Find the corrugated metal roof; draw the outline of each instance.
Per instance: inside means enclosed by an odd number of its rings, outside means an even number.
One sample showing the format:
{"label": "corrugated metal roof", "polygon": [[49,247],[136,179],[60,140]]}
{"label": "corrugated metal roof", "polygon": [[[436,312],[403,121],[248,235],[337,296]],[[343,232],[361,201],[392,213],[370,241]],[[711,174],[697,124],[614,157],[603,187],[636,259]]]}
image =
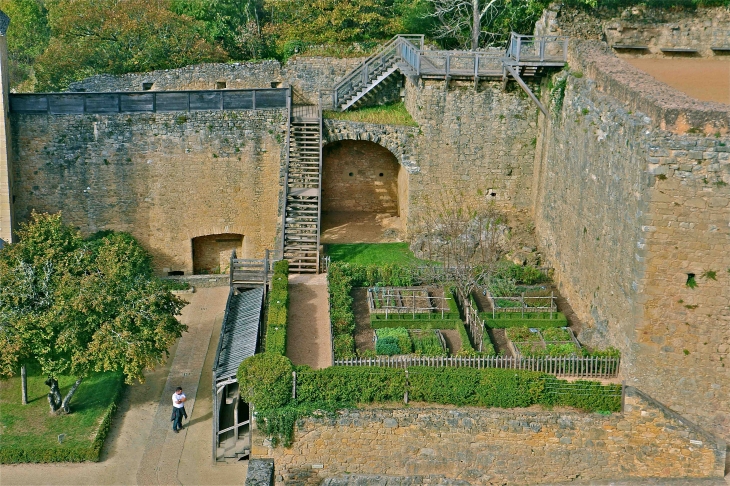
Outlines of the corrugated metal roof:
{"label": "corrugated metal roof", "polygon": [[246,358],[255,355],[264,293],[264,287],[259,287],[236,294],[231,288],[222,327],[219,348],[214,366],[215,381],[234,377],[241,362]]}

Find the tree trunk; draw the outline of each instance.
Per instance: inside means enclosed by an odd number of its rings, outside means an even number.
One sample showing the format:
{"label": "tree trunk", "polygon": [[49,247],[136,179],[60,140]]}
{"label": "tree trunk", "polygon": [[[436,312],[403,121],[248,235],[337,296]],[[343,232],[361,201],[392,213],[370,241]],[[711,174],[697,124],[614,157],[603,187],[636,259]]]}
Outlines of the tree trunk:
{"label": "tree trunk", "polygon": [[474,51],[478,50],[479,38],[481,30],[480,25],[480,11],[479,0],[472,0],[473,15],[472,36],[471,49]]}
{"label": "tree trunk", "polygon": [[22,364],[21,369],[21,397],[23,405],[27,405],[27,373],[26,366]]}
{"label": "tree trunk", "polygon": [[47,396],[50,408],[50,412],[53,414],[56,414],[61,406],[62,400],[58,386],[58,382],[55,378],[49,377],[44,383],[51,388]]}
{"label": "tree trunk", "polygon": [[84,377],[79,377],[66,395],[63,400],[61,407],[64,413],[70,413],[69,403],[73,395],[76,391],[81,383]]}

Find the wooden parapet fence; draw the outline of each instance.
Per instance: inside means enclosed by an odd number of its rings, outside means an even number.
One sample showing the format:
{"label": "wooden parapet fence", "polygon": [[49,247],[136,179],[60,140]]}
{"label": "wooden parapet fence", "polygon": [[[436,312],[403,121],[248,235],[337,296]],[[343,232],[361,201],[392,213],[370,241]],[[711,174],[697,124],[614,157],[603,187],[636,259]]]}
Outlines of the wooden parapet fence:
{"label": "wooden parapet fence", "polygon": [[14,113],[37,114],[100,114],[162,112],[185,112],[206,110],[215,111],[240,110],[286,109],[289,89],[280,89],[257,89],[235,90],[114,92],[96,93],[45,93],[11,94],[9,98],[10,102],[10,111]]}
{"label": "wooden parapet fence", "polygon": [[405,368],[416,366],[441,367],[467,367],[481,369],[489,368],[510,369],[516,369],[548,373],[558,376],[582,378],[613,378],[617,376],[621,359],[617,357],[530,357],[516,358],[501,356],[457,357],[398,356],[394,357],[383,357],[372,358],[358,358],[339,360],[334,360],[333,365],[338,366],[351,366]]}

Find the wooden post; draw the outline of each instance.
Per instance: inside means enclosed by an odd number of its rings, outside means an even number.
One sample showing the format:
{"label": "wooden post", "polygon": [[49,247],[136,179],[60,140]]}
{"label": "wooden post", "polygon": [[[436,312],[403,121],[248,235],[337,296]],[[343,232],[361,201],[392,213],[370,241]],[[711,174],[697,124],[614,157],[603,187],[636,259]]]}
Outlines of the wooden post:
{"label": "wooden post", "polygon": [[292,398],[293,400],[296,399],[296,371],[292,371],[292,376],[293,380],[292,385]]}
{"label": "wooden post", "polygon": [[26,365],[22,365],[21,368],[21,373],[22,397],[21,395],[22,403],[23,405],[27,405],[28,401],[27,400],[27,374]]}
{"label": "wooden post", "polygon": [[409,375],[408,370],[406,367],[405,374],[405,381],[404,400],[404,404],[408,404],[409,399],[408,394],[408,383]]}

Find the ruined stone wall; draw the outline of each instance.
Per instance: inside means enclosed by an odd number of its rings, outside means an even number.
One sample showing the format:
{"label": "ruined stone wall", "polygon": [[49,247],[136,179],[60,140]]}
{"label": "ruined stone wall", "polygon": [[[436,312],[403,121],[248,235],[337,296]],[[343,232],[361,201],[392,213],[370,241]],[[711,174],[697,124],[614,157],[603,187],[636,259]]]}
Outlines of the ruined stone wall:
{"label": "ruined stone wall", "polygon": [[344,474],[423,475],[440,475],[474,484],[552,484],[569,482],[579,477],[583,481],[632,478],[723,478],[726,445],[633,388],[627,388],[625,413],[609,415],[524,410],[424,408],[390,409],[364,409],[339,412],[335,418],[309,418],[297,421],[292,448],[261,446],[261,437],[255,437],[253,454],[275,458],[277,484],[319,484],[323,479]]}
{"label": "ruined stone wall", "polygon": [[[631,66],[616,58],[610,63],[598,64],[590,41],[584,48],[572,46],[570,64],[573,74],[568,77],[562,108],[555,105],[557,87],[543,97],[547,104],[552,99],[550,119],[540,116],[540,136],[535,172],[535,222],[540,244],[555,273],[557,283],[584,326],[578,338],[590,345],[613,345],[622,349],[622,376],[700,425],[725,437],[730,436],[730,374],[724,368],[730,344],[730,173],[729,137],[720,132],[709,137],[695,133],[684,135],[665,130],[668,112],[689,120],[705,120],[706,124],[724,124],[724,118],[711,116],[717,104],[696,102],[686,106],[684,96],[663,85],[622,83],[631,75]],[[687,287],[688,273],[696,274],[697,288]],[[607,68],[591,79],[600,67]],[[655,103],[658,90],[663,98]],[[646,112],[632,110],[646,106]],[[611,73],[622,73],[611,80]]]}
{"label": "ruined stone wall", "polygon": [[232,233],[244,235],[244,257],[262,257],[265,249],[274,248],[280,204],[281,174],[286,124],[286,110],[240,111],[102,115],[11,115],[14,152],[18,162],[15,166],[15,215],[20,220],[27,220],[32,210],[54,212],[63,211],[64,220],[80,229],[84,234],[107,229],[131,232],[153,254],[155,267],[162,275],[170,271],[193,272],[191,239],[206,235]]}
{"label": "ruined stone wall", "polygon": [[385,148],[373,142],[363,141],[344,140],[325,145],[323,152],[322,193],[322,211],[328,212],[339,211],[351,211],[385,213],[398,216],[399,207],[398,194],[398,181],[399,169],[403,170],[392,153]]}
{"label": "ruined stone wall", "polygon": [[295,57],[290,59],[283,66],[279,61],[271,60],[256,62],[228,63],[213,63],[187,66],[181,68],[120,75],[96,75],[70,85],[69,91],[103,92],[114,91],[141,91],[145,89],[166,91],[173,90],[246,89],[252,88],[294,87],[294,103],[305,104],[317,102],[322,89],[325,105],[331,100],[331,91],[340,79],[364,59],[358,58],[341,59],[325,57]]}
{"label": "ruined stone wall", "polygon": [[407,109],[420,126],[413,157],[419,168],[418,173],[410,177],[409,184],[412,200],[426,194],[434,194],[445,189],[462,191],[466,196],[494,201],[501,206],[509,208],[528,208],[531,204],[532,178],[537,130],[537,107],[519,91],[503,92],[499,83],[482,82],[476,92],[472,82],[463,84],[452,82],[448,90],[444,89],[444,81],[423,81],[419,87],[407,79],[405,97]]}
{"label": "ruined stone wall", "polygon": [[610,9],[604,8],[594,9],[562,7],[558,4],[552,4],[545,12],[542,19],[536,26],[536,34],[556,34],[570,36],[570,38],[604,40],[609,46],[620,45],[647,46],[646,50],[618,50],[621,56],[634,56],[658,58],[669,57],[682,53],[661,52],[661,48],[686,48],[698,50],[695,56],[710,58],[721,56],[722,52],[713,51],[711,47],[730,47],[730,9],[721,7],[689,9],[666,9],[652,8],[641,5],[620,9]]}

